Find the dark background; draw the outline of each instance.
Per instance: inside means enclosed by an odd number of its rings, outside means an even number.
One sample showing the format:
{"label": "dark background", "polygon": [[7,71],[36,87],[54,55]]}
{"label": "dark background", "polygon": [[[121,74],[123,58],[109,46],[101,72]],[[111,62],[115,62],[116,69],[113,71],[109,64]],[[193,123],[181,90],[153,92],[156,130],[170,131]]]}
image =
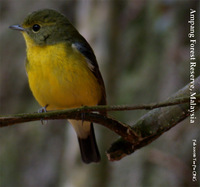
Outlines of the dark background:
{"label": "dark background", "polygon": [[[196,9],[196,39],[198,38],[199,28],[197,21],[199,17],[199,6],[198,1],[186,0],[162,0],[158,1],[150,0],[117,0],[113,1],[99,0],[90,1],[84,0],[75,1],[53,0],[22,0],[18,1],[10,0],[0,0],[0,115],[34,112],[40,108],[29,89],[24,65],[25,59],[25,43],[21,34],[7,28],[13,24],[20,24],[29,12],[43,8],[52,8],[64,13],[93,47],[106,85],[108,104],[144,104],[162,101],[184,86],[189,83],[189,40],[188,36],[189,28],[188,24],[190,8]],[[192,181],[192,139],[196,138],[198,143],[196,150],[200,150],[199,136],[200,132],[199,123],[199,118],[194,125],[190,124],[188,118],[151,144],[118,162],[108,162],[105,152],[117,137],[113,132],[98,125],[95,125],[97,140],[102,157],[102,161],[98,164],[85,165],[81,161],[79,149],[76,136],[71,126],[64,121],[50,121],[45,125],[41,125],[41,122],[30,122],[0,129],[0,187],[107,187],[122,187],[158,186],[167,187],[190,186],[195,185]],[[128,124],[134,124],[146,111],[131,111],[127,112],[113,112],[108,115]],[[196,56],[199,61],[200,50],[196,48]],[[198,155],[198,174],[200,173],[199,154]],[[196,76],[199,76],[199,65],[196,69]]]}

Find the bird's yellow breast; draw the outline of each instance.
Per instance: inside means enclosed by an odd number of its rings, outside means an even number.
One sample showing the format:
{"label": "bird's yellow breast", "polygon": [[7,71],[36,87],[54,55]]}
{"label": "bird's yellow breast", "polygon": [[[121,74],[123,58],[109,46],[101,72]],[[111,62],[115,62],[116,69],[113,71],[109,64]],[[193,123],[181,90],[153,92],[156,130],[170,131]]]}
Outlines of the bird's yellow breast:
{"label": "bird's yellow breast", "polygon": [[27,61],[26,68],[28,76],[29,84],[34,96],[41,106],[45,106],[48,105],[48,109],[52,110],[79,107],[83,105],[88,106],[96,105],[100,101],[102,93],[101,88],[96,78],[93,74],[89,68],[85,57],[77,50],[68,44],[64,43],[55,44],[55,45],[42,46],[34,45],[33,41],[29,37],[25,32],[24,36],[26,41],[27,47]]}

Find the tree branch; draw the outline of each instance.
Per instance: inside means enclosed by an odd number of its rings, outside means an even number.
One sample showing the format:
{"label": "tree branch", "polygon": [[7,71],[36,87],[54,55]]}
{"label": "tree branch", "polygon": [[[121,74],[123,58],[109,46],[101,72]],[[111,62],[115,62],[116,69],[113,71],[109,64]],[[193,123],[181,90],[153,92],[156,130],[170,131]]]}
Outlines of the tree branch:
{"label": "tree branch", "polygon": [[[126,142],[123,138],[119,138],[116,142],[113,143],[107,152],[108,159],[112,161],[118,160],[132,153],[138,149],[143,147],[147,145],[156,139],[171,128],[173,127],[186,118],[193,112],[200,108],[200,100],[199,95],[196,99],[196,105],[194,111],[190,108],[193,101],[190,99],[190,103],[180,104],[175,106],[171,106],[163,108],[159,108],[152,110],[140,118],[132,127],[132,129],[137,137],[139,141],[135,141],[134,143]],[[200,94],[200,77],[197,77],[194,83],[194,88],[193,92],[189,91],[189,84],[180,90],[167,100],[166,102],[173,100],[178,97],[188,97],[193,93]]]}
{"label": "tree branch", "polygon": [[[80,108],[68,109],[65,110],[51,111],[44,113],[33,113],[29,114],[27,113],[21,114],[17,114],[4,116],[0,116],[0,127],[3,127],[20,123],[32,121],[42,120],[46,120],[51,119],[49,120],[60,119],[73,119],[82,120],[82,116],[80,116],[80,114],[88,112],[107,111],[118,111],[139,110],[151,110],[156,108],[165,107],[181,104],[185,103],[189,103],[190,99],[188,96],[186,97],[174,98],[173,100],[157,103],[148,104],[144,105],[125,105],[121,106],[117,105],[107,106],[102,105],[100,106],[94,106],[90,107],[84,106]],[[200,95],[196,95],[196,99],[200,99]],[[86,119],[85,120],[91,121],[92,120],[84,118]]]}
{"label": "tree branch", "polygon": [[[52,111],[44,113],[20,114],[11,115],[5,116],[0,116],[0,127],[3,127],[25,122],[41,120],[64,119],[72,119],[81,120],[84,112],[84,120],[94,122],[102,125],[108,128],[116,133],[122,137],[122,138],[113,143],[110,149],[108,150],[107,155],[110,160],[118,160],[127,155],[144,146],[148,144],[157,138],[163,133],[171,128],[184,119],[189,115],[189,104],[190,100],[189,95],[188,85],[180,90],[173,96],[166,101],[161,103],[156,104],[125,106],[102,106],[84,107],[66,110]],[[141,118],[133,127],[131,127],[114,119],[91,112],[98,111],[104,111],[102,110],[112,111],[139,110],[137,109],[149,110],[154,109]],[[198,105],[195,109],[199,109],[200,97],[200,76],[195,80],[196,98],[196,102]]]}

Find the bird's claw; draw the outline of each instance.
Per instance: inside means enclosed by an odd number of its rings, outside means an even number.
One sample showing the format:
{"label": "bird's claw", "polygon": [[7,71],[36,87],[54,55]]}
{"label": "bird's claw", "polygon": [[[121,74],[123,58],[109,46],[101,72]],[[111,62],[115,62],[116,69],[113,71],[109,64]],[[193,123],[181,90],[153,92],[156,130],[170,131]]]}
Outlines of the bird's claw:
{"label": "bird's claw", "polygon": [[[39,109],[38,108],[38,113],[46,113],[48,111],[46,109],[48,105],[47,105],[43,107]],[[44,125],[48,123],[48,120],[45,120],[41,119],[42,126],[43,125]]]}

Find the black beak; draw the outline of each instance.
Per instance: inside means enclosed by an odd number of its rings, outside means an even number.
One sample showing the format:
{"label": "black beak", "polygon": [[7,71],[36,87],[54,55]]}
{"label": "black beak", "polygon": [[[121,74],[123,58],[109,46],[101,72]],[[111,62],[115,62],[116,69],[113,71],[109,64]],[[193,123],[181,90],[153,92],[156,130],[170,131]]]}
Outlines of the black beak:
{"label": "black beak", "polygon": [[11,29],[21,31],[25,31],[25,30],[22,26],[18,25],[12,25],[8,27]]}

